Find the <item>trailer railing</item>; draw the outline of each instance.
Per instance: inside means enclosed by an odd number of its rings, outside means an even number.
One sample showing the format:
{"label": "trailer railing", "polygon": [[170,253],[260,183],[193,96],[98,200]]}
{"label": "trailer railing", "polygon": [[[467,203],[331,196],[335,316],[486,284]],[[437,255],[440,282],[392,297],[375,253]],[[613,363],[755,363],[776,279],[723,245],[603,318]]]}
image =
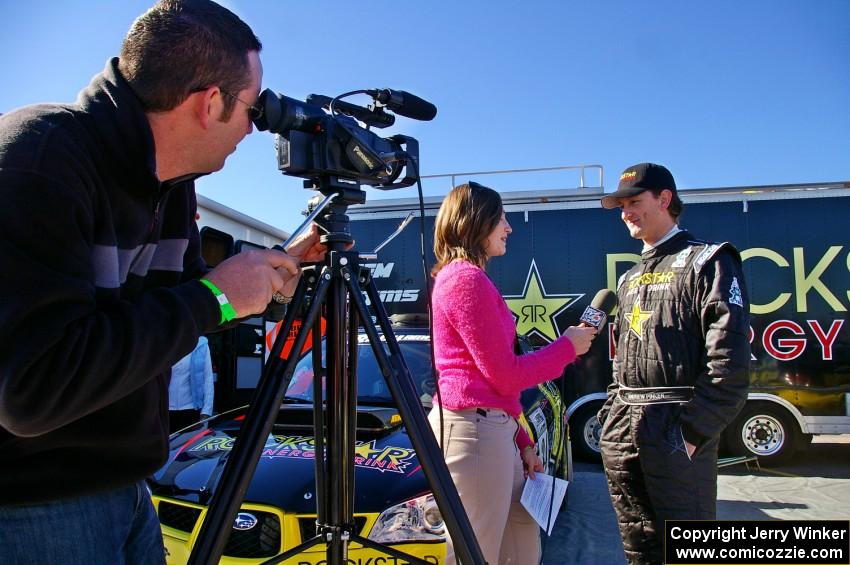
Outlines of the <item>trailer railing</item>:
{"label": "trailer railing", "polygon": [[[594,189],[600,192],[604,191],[604,170],[602,165],[596,164],[580,164],[551,167],[495,170],[448,173],[421,176],[422,180],[446,178],[450,181],[449,189],[457,185],[458,178],[477,177],[494,175],[521,174],[534,174],[559,172],[576,171],[579,179],[578,186],[555,187],[551,190],[578,189]],[[596,185],[587,185],[588,172],[595,172],[597,180]],[[542,190],[539,186],[533,190]]]}

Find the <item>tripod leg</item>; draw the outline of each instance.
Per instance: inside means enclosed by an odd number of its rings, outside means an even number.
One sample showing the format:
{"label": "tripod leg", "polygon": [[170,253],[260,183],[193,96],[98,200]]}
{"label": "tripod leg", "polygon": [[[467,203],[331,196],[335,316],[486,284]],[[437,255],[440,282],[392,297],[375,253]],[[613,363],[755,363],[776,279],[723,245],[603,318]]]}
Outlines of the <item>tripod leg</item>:
{"label": "tripod leg", "polygon": [[[425,414],[413,385],[409,370],[404,360],[374,282],[370,279],[366,287],[367,292],[391,355],[388,359],[373,324],[364,324],[371,346],[412,442],[452,539],[456,553],[464,565],[481,565],[486,563],[436,440],[430,430]],[[344,278],[361,319],[368,320],[369,314],[359,286],[354,277]]]}
{"label": "tripod leg", "polygon": [[349,477],[353,477],[354,435],[351,430],[353,419],[349,418],[349,406],[356,407],[356,399],[352,397],[348,367],[347,346],[348,311],[346,301],[346,290],[338,276],[334,276],[328,293],[327,310],[328,314],[326,340],[327,376],[326,380],[327,402],[327,462],[326,466],[328,495],[326,499],[327,522],[324,526],[329,539],[326,554],[327,564],[332,565],[346,564],[348,544],[351,532],[347,524],[353,521],[353,482]]}
{"label": "tripod leg", "polygon": [[[343,512],[344,524],[351,536],[359,533],[356,529],[354,520],[355,492],[355,452],[357,421],[358,389],[357,384],[358,350],[358,337],[359,317],[356,310],[348,308],[348,336],[347,340],[348,352],[346,383],[347,396],[345,424],[343,435],[345,439],[345,456],[344,463],[341,469],[347,489],[345,493],[345,507]],[[342,563],[348,563],[347,559]]]}
{"label": "tripod leg", "polygon": [[282,343],[289,331],[306,293],[306,284],[302,279],[294,295],[301,300],[296,303],[294,298],[286,314],[282,328],[262,375],[247,416],[222,473],[188,562],[189,565],[205,565],[218,562],[223,552],[231,526],[249,485],[264,445],[275,420],[284,394],[290,382],[298,357],[297,353],[303,348],[309,329],[316,317],[330,285],[329,278],[323,275],[315,291],[313,300],[295,342],[282,374],[279,370]]}
{"label": "tripod leg", "polygon": [[321,455],[325,453],[324,435],[325,426],[324,405],[322,397],[323,384],[326,379],[322,356],[322,334],[320,321],[316,320],[313,325],[313,336],[311,353],[313,370],[313,411],[314,433],[314,463],[316,486],[316,516],[317,534],[321,533],[318,528],[318,524],[325,524],[327,519],[326,476],[327,478],[326,458]]}

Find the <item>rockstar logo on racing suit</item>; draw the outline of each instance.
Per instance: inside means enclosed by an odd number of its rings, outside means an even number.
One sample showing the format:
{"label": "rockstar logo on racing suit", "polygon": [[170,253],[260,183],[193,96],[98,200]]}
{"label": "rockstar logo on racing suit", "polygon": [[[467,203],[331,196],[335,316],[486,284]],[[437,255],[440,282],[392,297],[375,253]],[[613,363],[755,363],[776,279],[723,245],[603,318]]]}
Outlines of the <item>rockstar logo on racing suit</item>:
{"label": "rockstar logo on racing suit", "polygon": [[643,311],[640,306],[639,302],[636,301],[633,305],[631,313],[625,313],[624,316],[629,325],[629,330],[637,336],[639,340],[642,340],[643,328],[644,324],[651,317],[652,313],[651,311]]}
{"label": "rockstar logo on racing suit", "polygon": [[562,333],[554,318],[583,296],[583,294],[547,294],[541,280],[534,260],[532,260],[524,287],[521,295],[504,295],[505,302],[516,318],[517,332],[520,336],[536,335],[551,343]]}

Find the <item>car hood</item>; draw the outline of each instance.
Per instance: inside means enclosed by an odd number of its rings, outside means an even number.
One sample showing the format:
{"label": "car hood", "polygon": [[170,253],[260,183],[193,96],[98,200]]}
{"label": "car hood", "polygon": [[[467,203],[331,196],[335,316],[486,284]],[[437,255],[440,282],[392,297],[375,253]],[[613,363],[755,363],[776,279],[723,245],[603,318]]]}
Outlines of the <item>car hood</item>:
{"label": "car hood", "polygon": [[[395,409],[360,406],[357,411],[357,428],[355,452],[355,513],[379,512],[388,507],[423,495],[430,490],[408,436]],[[285,405],[281,409],[273,429],[263,449],[244,501],[270,505],[292,513],[316,513],[315,454],[311,406]],[[172,435],[168,462],[148,480],[152,491],[157,496],[174,498],[205,505],[209,503],[245,416],[246,408],[234,410]]]}

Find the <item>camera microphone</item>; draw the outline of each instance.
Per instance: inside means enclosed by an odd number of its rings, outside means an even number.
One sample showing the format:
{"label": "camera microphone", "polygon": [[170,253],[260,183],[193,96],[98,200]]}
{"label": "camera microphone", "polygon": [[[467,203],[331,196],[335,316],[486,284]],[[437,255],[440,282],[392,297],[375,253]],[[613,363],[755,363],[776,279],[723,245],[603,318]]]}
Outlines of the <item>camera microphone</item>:
{"label": "camera microphone", "polygon": [[437,110],[434,105],[414,95],[404,91],[388,89],[374,89],[366,91],[368,95],[394,112],[399,115],[418,120],[425,121],[431,120],[436,116]]}
{"label": "camera microphone", "polygon": [[596,293],[591,303],[585,310],[581,316],[580,321],[583,326],[596,328],[598,333],[604,325],[609,314],[616,308],[618,301],[616,294],[608,289],[602,289]]}
{"label": "camera microphone", "polygon": [[369,109],[339,100],[335,100],[327,96],[315,94],[310,94],[306,99],[307,103],[329,108],[333,101],[335,110],[352,117],[371,126],[378,128],[385,128],[393,125],[395,121],[395,116],[382,112],[378,113],[370,111]]}

